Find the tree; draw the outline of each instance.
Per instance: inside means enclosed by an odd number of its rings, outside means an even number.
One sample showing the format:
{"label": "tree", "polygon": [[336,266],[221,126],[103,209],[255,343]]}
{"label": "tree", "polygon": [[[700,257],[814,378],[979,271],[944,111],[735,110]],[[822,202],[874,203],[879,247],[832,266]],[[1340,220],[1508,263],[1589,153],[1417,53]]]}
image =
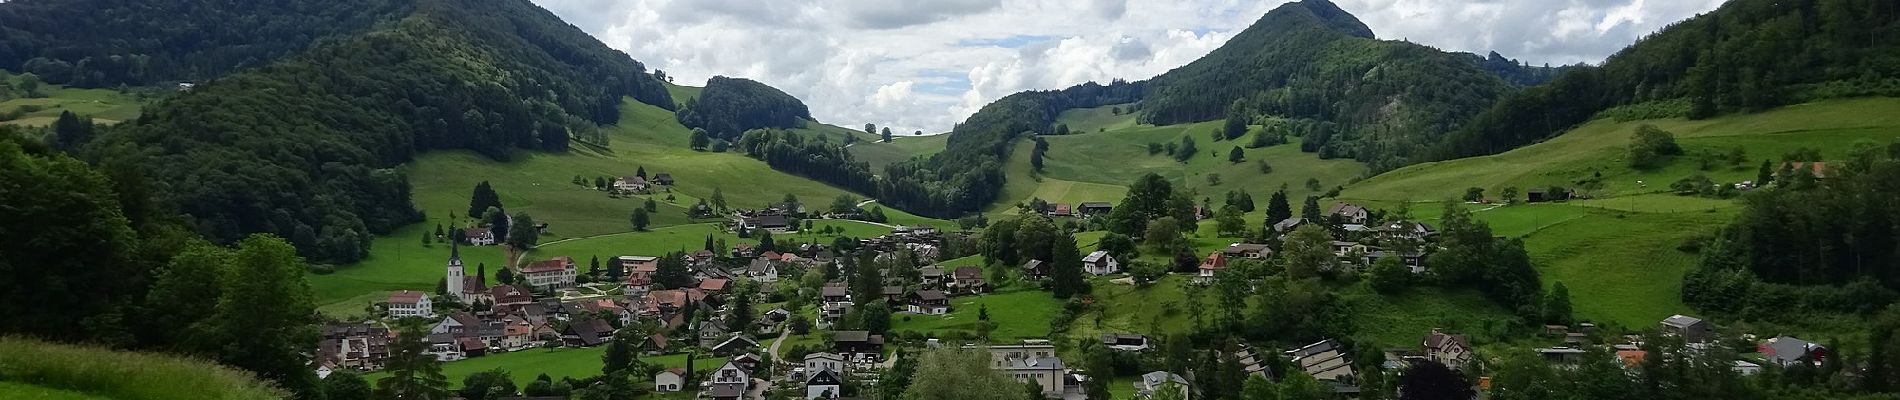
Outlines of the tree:
{"label": "tree", "polygon": [[690,148],[697,151],[701,151],[706,150],[711,143],[711,137],[704,128],[695,128],[691,131],[690,142]]}
{"label": "tree", "polygon": [[1181,233],[1181,223],[1173,217],[1163,217],[1149,222],[1145,230],[1144,239],[1151,247],[1160,250],[1172,249],[1179,241]]}
{"label": "tree", "polygon": [[645,231],[651,222],[647,210],[643,208],[636,208],[632,213],[630,217],[630,221],[636,231]]}
{"label": "tree", "polygon": [[511,268],[504,267],[498,270],[495,282],[498,284],[515,284],[515,275]]}
{"label": "tree", "polygon": [[1638,127],[1632,136],[1628,151],[1629,155],[1629,164],[1634,168],[1647,170],[1658,167],[1671,156],[1682,154],[1682,150],[1675,140],[1674,134],[1663,130],[1652,125],[1645,124]]}
{"label": "tree", "polygon": [[18,75],[19,82],[17,86],[25,95],[25,97],[31,98],[42,97],[43,95],[39,90],[42,83],[41,79],[34,73],[29,72]]}
{"label": "tree", "polygon": [[1118,260],[1132,260],[1139,256],[1139,251],[1133,239],[1126,235],[1111,232],[1104,235],[1102,239],[1098,241],[1097,250],[1108,252],[1111,256]]}
{"label": "tree", "polygon": [[1191,136],[1183,136],[1180,142],[1180,145],[1174,153],[1176,160],[1182,162],[1186,162],[1199,153],[1194,140]]}
{"label": "tree", "polygon": [[1463,199],[1465,201],[1474,203],[1483,201],[1485,189],[1480,187],[1471,187],[1466,189]]}
{"label": "tree", "polygon": [[1502,189],[1500,194],[1505,200],[1505,204],[1517,204],[1518,202],[1519,189],[1513,185]]}
{"label": "tree", "polygon": [[876,125],[872,123],[866,123],[864,126],[864,132],[868,134],[877,134],[878,131]]}
{"label": "tree", "polygon": [[429,400],[449,399],[450,393],[447,389],[447,378],[443,375],[441,364],[429,350],[426,330],[419,327],[407,327],[399,334],[394,343],[390,345],[390,354],[385,362],[384,371],[387,375],[377,381],[377,397],[385,399],[406,399]]}
{"label": "tree", "polygon": [[295,248],[282,240],[265,234],[256,234],[242,241],[230,262],[232,268],[210,319],[205,322],[209,332],[196,347],[201,353],[214,355],[223,363],[258,373],[262,377],[304,396],[314,396],[318,386],[314,372],[307,368],[310,353],[315,350],[318,335],[314,327],[315,305],[305,279],[305,267]]}
{"label": "tree", "polygon": [[515,228],[508,230],[507,240],[508,244],[517,249],[531,249],[538,245],[539,237],[540,232],[533,218],[524,212],[515,214],[512,220]]}
{"label": "tree", "polygon": [[1301,218],[1305,219],[1310,222],[1317,223],[1323,221],[1323,215],[1319,205],[1317,196],[1308,195],[1304,201],[1301,210]]}
{"label": "tree", "polygon": [[1765,187],[1774,181],[1774,172],[1771,161],[1764,159],[1759,168],[1756,180],[1753,182],[1755,187]]}
{"label": "tree", "polygon": [[646,211],[650,213],[657,212],[657,202],[649,197],[644,201],[643,206]]}
{"label": "tree", "polygon": [[1549,324],[1569,325],[1572,321],[1572,308],[1567,289],[1562,282],[1556,282],[1546,297],[1543,307],[1545,315],[1545,322]]}
{"label": "tree", "polygon": [[893,138],[892,131],[887,127],[883,127],[880,134],[883,142],[888,143],[892,142]]}
{"label": "tree", "polygon": [[1220,185],[1222,181],[1220,173],[1208,173],[1205,178],[1207,181],[1209,186],[1216,186]]}
{"label": "tree", "polygon": [[1241,399],[1248,400],[1276,400],[1281,399],[1277,385],[1272,381],[1260,375],[1250,375],[1245,382],[1242,391]]}
{"label": "tree", "polygon": [[1267,218],[1266,223],[1269,225],[1283,221],[1292,217],[1292,212],[1287,194],[1284,189],[1276,191],[1271,197],[1266,212]]}
{"label": "tree", "polygon": [[158,345],[173,348],[187,348],[191,346],[210,347],[209,343],[192,343],[193,338],[203,339],[202,330],[209,327],[202,325],[215,311],[203,306],[203,299],[216,299],[222,297],[223,283],[232,272],[230,262],[234,255],[232,251],[201,240],[189,242],[156,275],[156,279],[146,297],[147,318],[160,324],[153,339]]}
{"label": "tree", "polygon": [[1051,274],[1053,282],[1053,295],[1059,299],[1066,299],[1072,296],[1089,292],[1083,276],[1083,264],[1073,236],[1064,233],[1056,236],[1051,245]]}
{"label": "tree", "polygon": [[1216,217],[1217,227],[1217,231],[1224,236],[1237,235],[1246,231],[1245,222],[1239,207],[1229,206],[1221,209]]}
{"label": "tree", "polygon": [[1287,238],[1283,248],[1285,255],[1286,275],[1289,280],[1300,280],[1315,277],[1322,271],[1330,270],[1336,260],[1330,244],[1331,238],[1324,229],[1315,224],[1305,224],[1294,230]]}
{"label": "tree", "polygon": [[1432,360],[1414,361],[1399,378],[1400,400],[1467,400],[1476,397],[1476,393],[1471,383],[1466,380],[1464,376],[1440,363]]}
{"label": "tree", "polygon": [[[510,372],[500,367],[492,370],[477,372],[464,378],[461,389],[456,392],[465,400],[498,400],[504,397],[512,397],[517,392],[517,388],[511,377]],[[336,400],[333,395],[329,400]]]}
{"label": "tree", "polygon": [[488,226],[493,234],[497,237],[505,241],[509,236],[511,225],[510,220],[500,207],[489,207],[485,214],[480,214],[482,219]]}
{"label": "tree", "polygon": [[94,134],[94,125],[90,118],[82,119],[70,111],[62,111],[58,117],[50,127],[53,134],[53,142],[55,146],[72,154],[83,144],[90,141]]}
{"label": "tree", "polygon": [[1368,272],[1370,286],[1376,291],[1386,294],[1392,294],[1399,293],[1407,289],[1412,282],[1412,274],[1408,268],[1403,262],[1401,257],[1393,256],[1381,258],[1373,263]]}
{"label": "tree", "polygon": [[659,258],[653,280],[657,284],[666,289],[673,289],[687,287],[693,283],[692,273],[687,267],[682,255],[675,253]]}
{"label": "tree", "polygon": [[360,375],[351,371],[344,370],[333,372],[322,380],[322,389],[326,400],[371,400],[372,390],[367,381]]}
{"label": "tree", "polygon": [[475,216],[482,216],[492,208],[499,208],[503,207],[498,195],[492,188],[488,181],[482,181],[476,185],[473,190],[467,215],[472,217]]}
{"label": "tree", "polygon": [[1234,146],[1229,152],[1228,161],[1231,163],[1238,164],[1245,161],[1245,152],[1240,146]]}
{"label": "tree", "polygon": [[927,352],[922,354],[907,390],[899,397],[904,400],[1027,400],[1022,385],[1012,378],[990,368],[990,356],[987,352],[951,349],[941,349]]}
{"label": "tree", "polygon": [[721,188],[715,187],[714,191],[711,197],[712,205],[718,210],[722,212],[728,209],[726,199],[725,199]]}
{"label": "tree", "polygon": [[641,342],[645,337],[638,335],[634,329],[622,329],[609,341],[602,355],[602,375],[625,374],[640,370],[643,365],[638,358]]}

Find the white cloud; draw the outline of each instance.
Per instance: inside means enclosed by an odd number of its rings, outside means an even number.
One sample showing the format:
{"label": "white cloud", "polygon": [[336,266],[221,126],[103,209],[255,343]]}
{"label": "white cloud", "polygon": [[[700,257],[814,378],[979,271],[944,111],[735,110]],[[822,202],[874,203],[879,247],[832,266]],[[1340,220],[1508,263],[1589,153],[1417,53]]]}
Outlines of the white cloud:
{"label": "white cloud", "polygon": [[[1259,1],[1227,0],[779,0],[534,0],[563,18],[653,68],[666,70],[680,84],[697,84],[714,75],[751,78],[779,88],[805,101],[819,120],[847,127],[873,123],[900,131],[942,132],[992,100],[1022,90],[1060,88],[1089,81],[1143,80],[1203,56],[1285,0]],[[1448,50],[1482,53],[1490,50],[1532,63],[1595,62],[1664,25],[1715,8],[1721,0],[1335,0],[1385,39],[1404,39]]]}

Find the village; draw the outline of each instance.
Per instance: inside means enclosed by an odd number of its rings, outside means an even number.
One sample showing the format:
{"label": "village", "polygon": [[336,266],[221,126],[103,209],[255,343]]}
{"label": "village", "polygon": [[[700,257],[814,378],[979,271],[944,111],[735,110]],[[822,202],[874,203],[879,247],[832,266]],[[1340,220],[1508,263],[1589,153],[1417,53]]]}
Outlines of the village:
{"label": "village", "polygon": [[[951,315],[958,299],[986,297],[1001,283],[1049,286],[1053,263],[1033,258],[1013,266],[943,266],[951,242],[969,239],[971,232],[947,232],[932,226],[896,226],[883,236],[827,244],[771,242],[770,236],[798,233],[800,220],[849,217],[809,211],[798,203],[784,203],[760,209],[730,210],[723,226],[742,237],[761,236],[765,241],[716,249],[710,236],[702,248],[687,253],[618,255],[606,260],[604,271],[592,271],[566,256],[524,262],[517,267],[471,273],[460,258],[459,247],[501,245],[485,227],[461,228],[443,270],[443,285],[438,292],[395,291],[380,306],[382,319],[325,324],[316,372],[381,370],[402,323],[426,324],[429,354],[444,363],[535,349],[633,346],[642,357],[686,356],[685,367],[646,366],[650,392],[657,396],[719,399],[820,398],[889,398],[876,389],[907,355],[944,348],[987,351],[991,368],[1053,399],[1091,399],[1106,375],[1081,368],[1082,348],[1111,352],[1140,370],[1112,391],[1130,393],[1136,398],[1196,398],[1202,389],[1194,375],[1161,369],[1165,338],[1137,332],[1102,333],[1096,343],[1076,343],[1059,336],[991,341],[985,334],[897,332],[890,318]],[[1302,226],[1324,227],[1329,274],[1365,274],[1368,267],[1390,258],[1411,276],[1432,274],[1425,257],[1439,233],[1431,224],[1383,217],[1386,213],[1342,202],[1328,207],[1321,218],[1289,217],[1265,226],[1277,236],[1232,243],[1201,258],[1192,272],[1174,272],[1187,286],[1218,286],[1234,266],[1272,260]],[[1363,349],[1333,338],[1275,349],[1244,343],[1210,351],[1249,376],[1283,380],[1294,374],[1311,378],[1328,397],[1356,398],[1370,374],[1399,374],[1424,361],[1459,371],[1479,357],[1479,347],[1458,331],[1431,328],[1410,347]],[[1553,365],[1575,365],[1594,357],[1612,357],[1616,365],[1638,369],[1651,349],[1644,344],[1653,337],[1626,331],[1608,332],[1585,320],[1573,325],[1546,325],[1535,339],[1548,345],[1528,350]],[[1758,374],[1764,367],[1817,366],[1830,357],[1826,345],[1792,337],[1757,338],[1741,336],[1753,346],[1731,361],[1734,373]],[[1722,340],[1713,323],[1693,316],[1674,315],[1647,329],[1693,348]],[[1081,257],[1081,270],[1093,284],[1136,284],[1129,263],[1100,248]],[[1106,202],[1041,205],[1030,218],[1084,220],[1107,216],[1115,206]],[[613,190],[634,193],[672,182],[661,173],[654,182],[624,178],[612,182]],[[1529,193],[1528,202],[1555,201],[1542,189]],[[1491,385],[1488,376],[1474,382],[1480,390]],[[717,363],[695,368],[694,359]]]}

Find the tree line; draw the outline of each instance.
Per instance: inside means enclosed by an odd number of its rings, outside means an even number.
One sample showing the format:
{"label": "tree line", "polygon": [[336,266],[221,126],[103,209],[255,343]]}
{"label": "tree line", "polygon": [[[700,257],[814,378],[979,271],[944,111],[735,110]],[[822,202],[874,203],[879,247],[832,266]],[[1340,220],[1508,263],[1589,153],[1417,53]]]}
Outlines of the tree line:
{"label": "tree line", "polygon": [[716,76],[710,79],[700,95],[694,98],[689,98],[676,114],[677,121],[688,128],[702,129],[709,134],[711,139],[733,142],[738,141],[743,133],[750,130],[764,128],[794,128],[803,126],[803,121],[812,119],[808,107],[798,99],[775,88],[749,79]]}

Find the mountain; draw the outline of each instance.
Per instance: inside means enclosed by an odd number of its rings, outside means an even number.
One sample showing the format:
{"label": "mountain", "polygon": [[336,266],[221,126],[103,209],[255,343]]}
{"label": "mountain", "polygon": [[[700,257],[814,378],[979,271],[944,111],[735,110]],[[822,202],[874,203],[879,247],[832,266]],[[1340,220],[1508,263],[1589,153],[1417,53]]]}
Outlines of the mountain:
{"label": "mountain", "polygon": [[1886,0],[1734,0],[1715,11],[1679,22],[1610,56],[1601,66],[1574,68],[1549,83],[1509,95],[1432,150],[1432,159],[1448,159],[1498,153],[1546,139],[1599,116],[1613,116],[1621,120],[1669,117],[1705,118],[1722,113],[1747,112],[1826,98],[1900,94],[1900,6]]}
{"label": "mountain", "polygon": [[15,0],[0,8],[0,69],[35,73],[46,82],[88,88],[212,79],[240,69],[258,67],[305,50],[322,37],[360,34],[379,24],[409,13],[417,3],[409,1],[375,0],[296,0],[262,1],[230,0],[188,1],[84,0]]}
{"label": "mountain", "polygon": [[698,97],[686,99],[683,107],[677,112],[679,121],[688,128],[704,129],[714,138],[735,142],[743,132],[753,129],[766,128],[793,128],[799,126],[802,120],[812,120],[808,107],[798,99],[778,89],[749,79],[716,76],[710,79]]}
{"label": "mountain", "polygon": [[[299,32],[275,42],[311,41],[304,52],[199,84],[189,92],[149,107],[138,121],[109,129],[81,152],[89,161],[140,165],[159,202],[180,212],[202,235],[227,244],[252,233],[272,233],[290,240],[303,256],[322,262],[350,262],[366,256],[371,236],[423,218],[410,202],[409,183],[399,166],[420,152],[435,149],[470,149],[496,160],[512,159],[520,150],[566,151],[574,140],[585,146],[608,146],[598,126],[618,122],[621,100],[628,97],[666,109],[675,107],[666,89],[637,62],[525,0],[424,0],[411,2],[367,31],[323,38]],[[128,20],[162,20],[176,14],[151,10],[193,9],[203,2],[166,0],[131,6],[112,1],[80,1],[100,8],[94,11]],[[0,5],[10,13],[29,14],[47,10],[31,2]],[[113,37],[87,43],[137,42],[138,30]],[[13,38],[54,37],[60,31],[9,34]],[[227,15],[234,20],[273,19],[273,14]],[[5,44],[13,49],[32,48],[22,40]],[[85,50],[111,53],[109,46]],[[177,52],[180,57],[206,53]]]}
{"label": "mountain", "polygon": [[1513,89],[1510,84],[1466,57],[1407,42],[1377,40],[1364,25],[1326,0],[1306,0],[1277,8],[1206,56],[1151,80],[1150,94],[1140,102],[1144,123],[1168,125],[1226,118],[1251,120],[1263,116],[1312,120],[1322,125],[1305,136],[1304,146],[1328,158],[1352,158],[1369,164],[1377,172],[1413,163],[1420,157],[1413,150],[1425,148]]}

